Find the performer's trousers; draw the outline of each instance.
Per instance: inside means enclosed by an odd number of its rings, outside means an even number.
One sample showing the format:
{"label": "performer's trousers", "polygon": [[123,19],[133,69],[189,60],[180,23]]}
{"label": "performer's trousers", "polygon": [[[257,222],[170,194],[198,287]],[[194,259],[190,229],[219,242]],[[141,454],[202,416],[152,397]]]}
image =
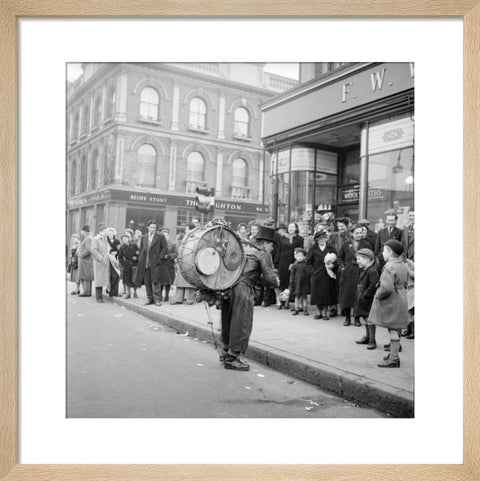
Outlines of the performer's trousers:
{"label": "performer's trousers", "polygon": [[238,355],[246,352],[252,330],[254,305],[254,289],[241,283],[236,285],[232,288],[230,298],[225,301],[222,306],[221,317],[221,331],[222,341],[225,349],[238,356]]}

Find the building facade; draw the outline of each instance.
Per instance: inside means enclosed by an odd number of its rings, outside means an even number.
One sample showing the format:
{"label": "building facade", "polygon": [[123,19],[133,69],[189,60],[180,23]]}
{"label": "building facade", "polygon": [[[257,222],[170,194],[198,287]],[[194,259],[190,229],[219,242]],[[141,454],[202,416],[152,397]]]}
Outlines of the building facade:
{"label": "building facade", "polygon": [[296,81],[263,72],[263,64],[196,63],[192,64],[110,63],[106,64],[82,64],[83,75],[67,87],[67,237],[86,224],[95,232],[103,222],[121,232],[131,221],[142,228],[150,218],[179,234],[194,216],[201,217],[195,209],[195,187],[215,187],[215,207],[213,215],[227,218],[235,228],[238,223],[267,217],[270,211],[270,182],[264,182],[270,171],[269,161],[261,144],[261,112],[259,107],[276,93],[295,86]]}
{"label": "building facade", "polygon": [[349,216],[353,221],[367,217],[376,229],[382,226],[386,212],[394,211],[399,217],[399,225],[406,223],[409,211],[414,208],[414,65],[409,63],[320,63],[316,64],[300,64],[301,85],[266,102],[261,108],[264,115],[263,143],[272,160],[269,176],[272,194],[272,215],[279,222],[297,221],[304,233],[311,231],[324,214],[332,213],[338,217]]}

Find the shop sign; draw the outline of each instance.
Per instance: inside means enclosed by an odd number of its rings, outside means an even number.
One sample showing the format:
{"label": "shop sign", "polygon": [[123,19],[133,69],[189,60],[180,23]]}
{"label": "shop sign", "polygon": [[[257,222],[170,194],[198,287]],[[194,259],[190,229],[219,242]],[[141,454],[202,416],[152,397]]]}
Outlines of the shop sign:
{"label": "shop sign", "polygon": [[97,192],[91,194],[85,195],[80,198],[73,199],[69,199],[67,203],[68,204],[68,208],[72,209],[81,207],[86,205],[90,205],[110,200],[110,191],[106,190],[105,191]]}
{"label": "shop sign", "polygon": [[[95,195],[98,197],[100,194],[109,196],[102,200],[108,199],[151,206],[153,205],[162,206],[168,205],[192,208],[196,207],[196,201],[195,196],[181,196],[166,194],[156,194],[110,189],[110,190],[94,195],[84,199],[79,199],[82,203],[82,205],[88,202],[94,202],[101,199],[90,200],[90,197],[93,199]],[[269,213],[269,208],[261,205],[239,202],[217,200],[215,203],[215,209],[231,212],[262,213]],[[71,201],[69,201],[69,207],[72,208]]]}
{"label": "shop sign", "polygon": [[[351,202],[359,200],[359,186],[354,187],[341,190],[341,201],[346,202]],[[380,199],[384,197],[384,193],[382,189],[376,188],[368,189],[368,199]]]}

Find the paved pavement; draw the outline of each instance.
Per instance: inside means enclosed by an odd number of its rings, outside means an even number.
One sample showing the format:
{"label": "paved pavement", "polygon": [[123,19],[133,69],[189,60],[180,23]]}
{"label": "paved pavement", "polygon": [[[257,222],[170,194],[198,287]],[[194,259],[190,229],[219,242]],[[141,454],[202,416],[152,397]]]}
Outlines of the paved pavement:
{"label": "paved pavement", "polygon": [[[364,327],[343,326],[344,317],[334,317],[327,321],[314,319],[315,308],[311,305],[310,316],[292,316],[290,311],[277,310],[275,306],[255,308],[252,336],[246,357],[255,360],[281,372],[326,389],[347,399],[358,401],[396,417],[414,417],[414,341],[402,338],[401,368],[395,369],[384,369],[376,367],[385,354],[383,344],[388,343],[388,331],[382,328],[377,329],[377,350],[367,350],[365,346],[354,343],[364,334]],[[160,306],[145,306],[145,290],[139,289],[139,299],[113,298],[115,302],[158,322],[194,337],[213,342],[206,309],[203,303],[191,305],[171,305],[165,302]],[[210,308],[214,332],[218,339],[220,331],[220,311]]]}

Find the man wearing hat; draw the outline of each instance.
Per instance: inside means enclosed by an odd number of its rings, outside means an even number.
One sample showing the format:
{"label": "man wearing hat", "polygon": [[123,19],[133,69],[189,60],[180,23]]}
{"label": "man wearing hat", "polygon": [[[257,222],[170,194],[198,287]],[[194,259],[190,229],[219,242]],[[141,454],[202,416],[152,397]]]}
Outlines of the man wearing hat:
{"label": "man wearing hat", "polygon": [[81,241],[77,251],[78,257],[78,278],[81,282],[83,291],[78,297],[91,297],[92,282],[94,278],[93,261],[91,252],[92,238],[90,235],[90,229],[88,225],[84,225],[81,229],[80,236]]}
{"label": "man wearing hat", "polygon": [[244,248],[245,262],[241,275],[235,285],[231,288],[230,295],[222,304],[221,317],[221,335],[223,346],[223,352],[220,358],[226,369],[242,371],[249,371],[248,363],[240,359],[240,355],[246,352],[252,330],[254,306],[254,288],[259,284],[261,275],[267,288],[278,288],[278,280],[274,272],[271,254],[273,248],[275,229],[260,225],[255,245],[245,244]]}
{"label": "man wearing hat", "polygon": [[165,262],[167,269],[168,276],[165,276],[161,284],[162,296],[162,301],[168,302],[171,285],[174,284],[175,278],[175,261],[178,256],[178,251],[176,243],[171,240],[170,235],[170,229],[167,227],[162,227],[157,231],[164,236],[167,242],[168,247],[168,251],[165,257]]}
{"label": "man wearing hat", "polygon": [[390,339],[390,352],[378,366],[384,368],[396,368],[400,367],[399,351],[400,351],[400,342],[399,331],[407,327],[410,320],[406,294],[406,289],[408,281],[408,270],[406,265],[400,257],[404,250],[402,243],[398,240],[390,239],[384,243],[382,254],[386,262],[380,277],[379,286],[376,292],[370,313],[369,319],[374,325],[388,328]]}
{"label": "man wearing hat", "polygon": [[375,247],[376,243],[377,234],[371,230],[370,229],[370,221],[365,218],[358,220],[357,225],[362,227],[366,230],[366,234],[365,239],[370,243],[372,247]]}

